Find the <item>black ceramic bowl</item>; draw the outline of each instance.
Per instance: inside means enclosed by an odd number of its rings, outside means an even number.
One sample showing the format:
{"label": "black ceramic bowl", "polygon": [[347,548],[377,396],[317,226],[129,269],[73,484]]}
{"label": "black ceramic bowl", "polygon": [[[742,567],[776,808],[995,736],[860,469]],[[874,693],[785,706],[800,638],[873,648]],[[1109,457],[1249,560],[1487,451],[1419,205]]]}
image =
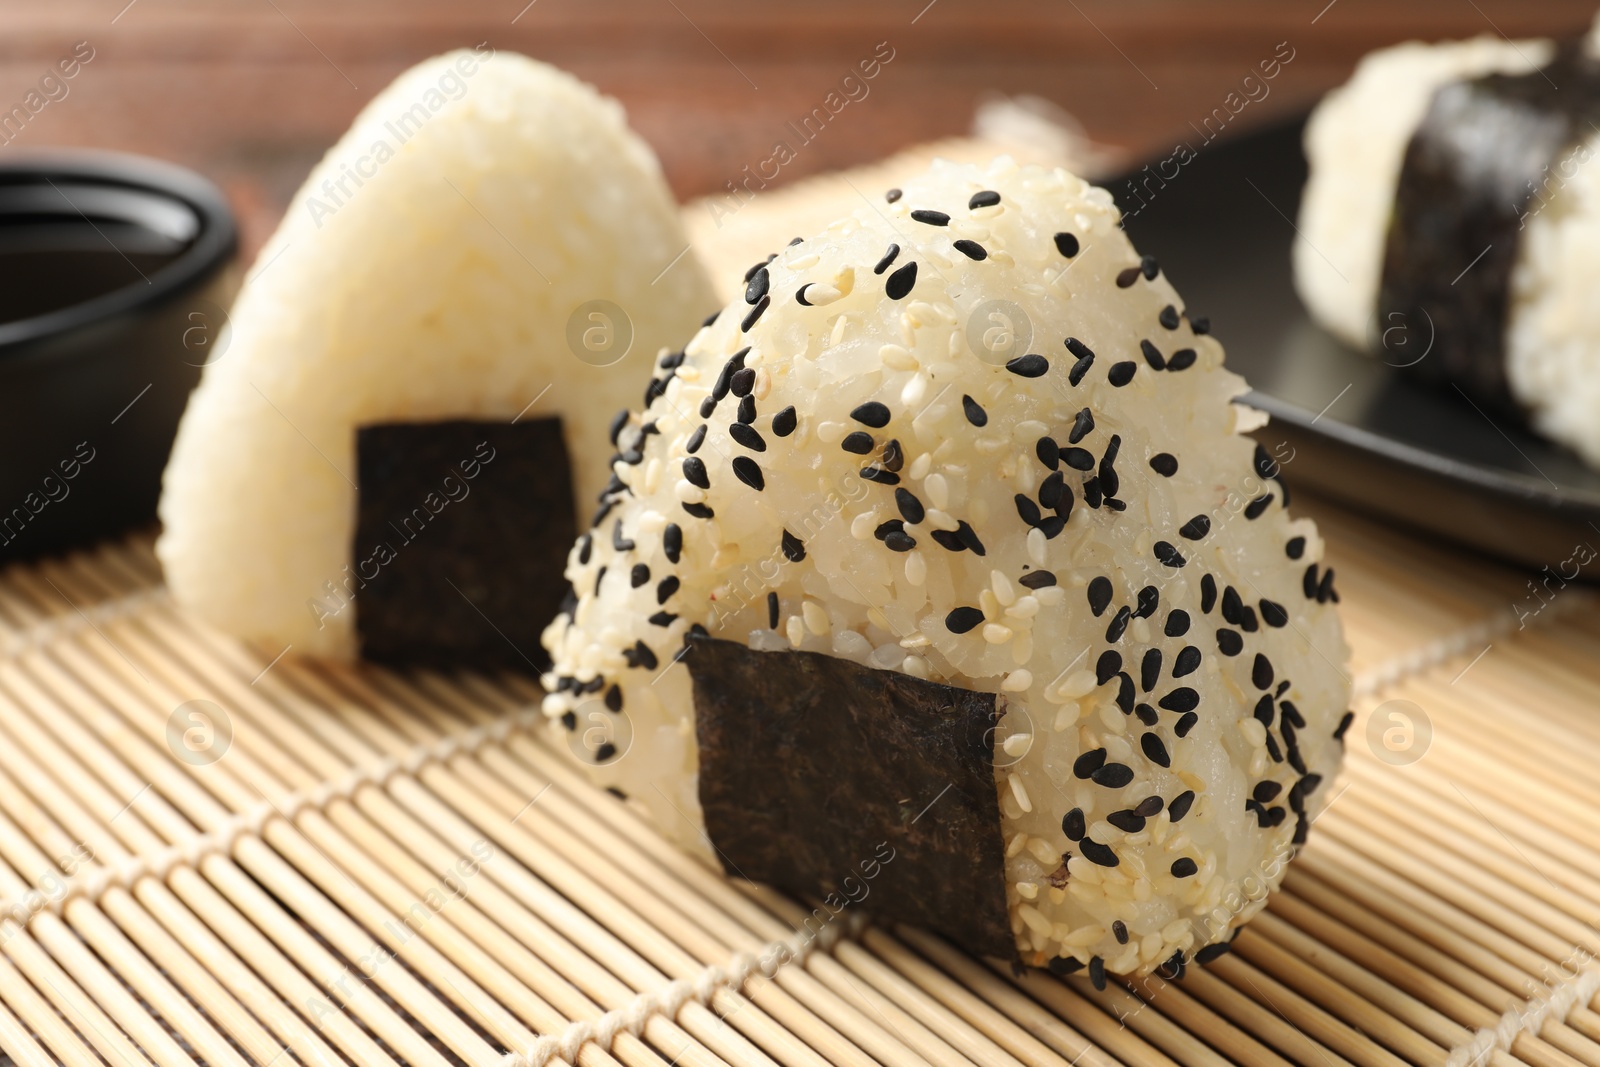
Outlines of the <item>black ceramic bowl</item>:
{"label": "black ceramic bowl", "polygon": [[118,154],[75,152],[23,156],[0,164],[0,563],[91,542],[148,521],[155,515],[162,471],[186,400],[204,365],[222,356],[237,229],[220,191],[193,172],[152,160]]}

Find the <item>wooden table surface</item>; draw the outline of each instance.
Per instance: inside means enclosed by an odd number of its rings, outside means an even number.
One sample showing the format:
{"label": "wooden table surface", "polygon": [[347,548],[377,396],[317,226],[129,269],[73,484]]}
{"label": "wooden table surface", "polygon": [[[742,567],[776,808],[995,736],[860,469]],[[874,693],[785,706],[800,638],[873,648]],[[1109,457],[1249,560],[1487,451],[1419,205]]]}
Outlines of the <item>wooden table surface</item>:
{"label": "wooden table surface", "polygon": [[1035,94],[1072,111],[1095,139],[1133,154],[1168,151],[1284,42],[1294,58],[1235,122],[1238,128],[1306,107],[1373,47],[1407,39],[1502,34],[1514,37],[1580,32],[1593,14],[1593,0],[1058,0],[813,0],[782,4],[769,0],[319,0],[0,0],[0,108],[19,103],[53,64],[85,40],[94,57],[0,152],[84,144],[147,153],[190,165],[222,184],[241,215],[247,256],[264,240],[307,170],[369,99],[405,67],[433,53],[484,41],[564,66],[624,102],[634,125],[655,148],[679,197],[712,192],[769,153],[785,122],[806,115],[859,62],[885,41],[895,57],[868,89],[784,170],[782,180],[877,158],[906,145],[968,130],[976,103],[990,93]]}

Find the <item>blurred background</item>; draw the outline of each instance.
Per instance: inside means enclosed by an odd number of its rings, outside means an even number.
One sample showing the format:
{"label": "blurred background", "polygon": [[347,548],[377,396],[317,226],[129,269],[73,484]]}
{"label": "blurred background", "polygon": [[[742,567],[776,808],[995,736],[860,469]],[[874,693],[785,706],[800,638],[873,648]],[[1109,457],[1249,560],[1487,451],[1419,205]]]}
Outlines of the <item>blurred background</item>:
{"label": "blurred background", "polygon": [[715,192],[747,165],[766,158],[787,122],[799,119],[882,41],[895,57],[869,89],[785,168],[777,181],[873,160],[902,147],[968,131],[977,102],[992,93],[1037,95],[1072,112],[1095,142],[1119,151],[1124,161],[1167,152],[1260,60],[1286,41],[1295,59],[1236,120],[1240,130],[1307,108],[1369,49],[1411,38],[1436,39],[1487,34],[1541,36],[1582,31],[1593,15],[1594,0],[1027,0],[808,0],[803,4],[762,0],[315,0],[5,0],[0,5],[0,104],[8,110],[36,86],[42,73],[84,41],[94,53],[79,75],[19,130],[8,126],[0,153],[68,144],[149,153],[193,168],[222,186],[240,221],[242,254],[248,259],[272,231],[299,182],[365,103],[408,65],[450,47],[486,42],[564,66],[624,103],[633,126],[653,145],[680,200]]}

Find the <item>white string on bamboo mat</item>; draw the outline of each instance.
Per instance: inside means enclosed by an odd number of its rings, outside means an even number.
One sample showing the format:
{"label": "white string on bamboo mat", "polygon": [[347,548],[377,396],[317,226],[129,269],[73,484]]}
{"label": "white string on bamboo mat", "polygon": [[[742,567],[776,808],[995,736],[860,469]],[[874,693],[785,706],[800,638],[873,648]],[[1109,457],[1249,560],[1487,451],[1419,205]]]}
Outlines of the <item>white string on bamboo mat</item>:
{"label": "white string on bamboo mat", "polygon": [[575,1021],[557,1034],[541,1036],[526,1053],[508,1052],[502,1060],[503,1067],[546,1067],[553,1060],[575,1064],[581,1048],[591,1040],[608,1052],[619,1033],[625,1031],[638,1038],[651,1017],[659,1014],[673,1020],[690,999],[707,1006],[720,989],[739,991],[757,974],[770,979],[788,963],[803,963],[815,950],[830,951],[841,937],[857,937],[865,924],[864,915],[850,914],[841,923],[824,925],[814,934],[804,927],[785,939],[772,941],[758,954],[736,952],[725,965],[710,965],[692,980],[678,980],[657,991],[640,994],[627,1005],[607,1013],[593,1022]]}
{"label": "white string on bamboo mat", "polygon": [[129,617],[168,596],[166,586],[155,586],[122,596],[103,600],[84,608],[73,605],[74,610],[34,622],[9,633],[0,634],[0,657],[13,658],[33,649],[42,648],[59,639],[89,628],[94,628]]}
{"label": "white string on bamboo mat", "polygon": [[1600,970],[1586,969],[1547,988],[1543,993],[1507,1010],[1494,1027],[1485,1027],[1477,1030],[1470,1039],[1451,1050],[1446,1060],[1446,1067],[1472,1067],[1484,1061],[1497,1050],[1509,1051],[1516,1038],[1524,1033],[1535,1034],[1550,1020],[1565,1021],[1574,1010],[1587,1005],[1600,990]]}
{"label": "white string on bamboo mat", "polygon": [[[1497,612],[1488,618],[1425,644],[1357,675],[1352,686],[1352,700],[1361,699],[1422,674],[1442,664],[1465,654],[1482,644],[1487,645],[1527,627],[1513,612]],[[1535,626],[1546,625],[1578,606],[1593,607],[1594,597],[1574,591],[1565,598],[1552,603],[1536,616]]]}

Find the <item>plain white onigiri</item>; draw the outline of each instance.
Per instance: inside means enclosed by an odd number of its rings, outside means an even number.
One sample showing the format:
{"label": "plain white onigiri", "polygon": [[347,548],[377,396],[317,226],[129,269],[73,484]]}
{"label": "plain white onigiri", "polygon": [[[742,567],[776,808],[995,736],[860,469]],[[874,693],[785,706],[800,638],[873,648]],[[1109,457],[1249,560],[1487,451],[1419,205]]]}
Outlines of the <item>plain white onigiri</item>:
{"label": "plain white onigiri", "polygon": [[[405,73],[368,105],[310,176],[261,254],[232,311],[230,344],[206,369],[184,416],[164,480],[158,553],[175,599],[226,631],[300,654],[350,656],[355,650],[353,610],[328,615],[310,603],[345,585],[355,518],[355,427],[373,422],[561,416],[570,453],[581,527],[610,476],[604,435],[613,412],[639,403],[660,348],[684,342],[715,303],[651,150],[627,127],[622,107],[562,71],[484,46],[429,59]],[[626,357],[608,367],[578,359],[568,345],[569,319],[582,304],[610,300],[631,318],[634,339]]]}

